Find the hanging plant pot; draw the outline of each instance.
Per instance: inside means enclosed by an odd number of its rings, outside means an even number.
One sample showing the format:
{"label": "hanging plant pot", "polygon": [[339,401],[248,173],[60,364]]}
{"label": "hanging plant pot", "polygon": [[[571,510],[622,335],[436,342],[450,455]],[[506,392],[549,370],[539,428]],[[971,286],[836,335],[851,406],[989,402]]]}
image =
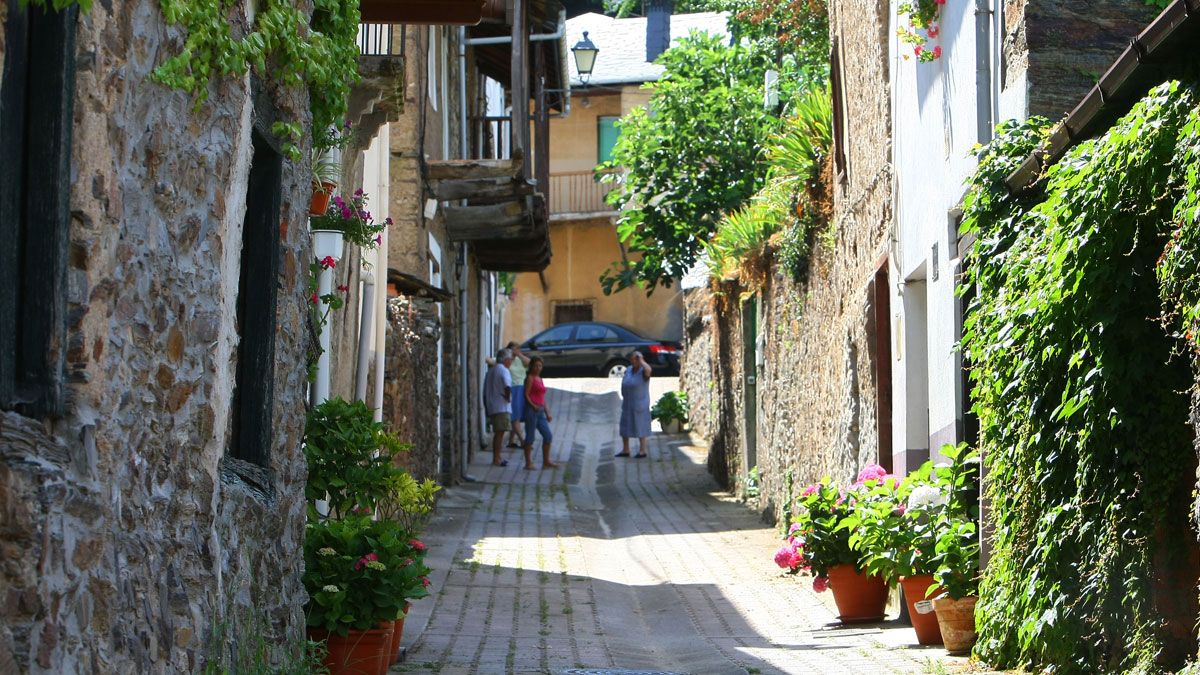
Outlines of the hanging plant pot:
{"label": "hanging plant pot", "polygon": [[877,622],[883,620],[887,597],[887,587],[882,578],[877,576],[869,576],[858,570],[852,563],[832,566],[828,571],[829,585],[839,612],[839,620],[843,623],[862,623]]}
{"label": "hanging plant pot", "polygon": [[967,596],[956,600],[945,596],[933,601],[940,631],[945,647],[950,654],[968,654],[976,641],[975,608],[978,598],[974,596]]}
{"label": "hanging plant pot", "polygon": [[336,183],[329,181],[324,181],[320,183],[313,182],[313,190],[310,202],[309,214],[313,216],[319,216],[324,215],[327,211],[333,192],[337,187]]}
{"label": "hanging plant pot", "polygon": [[391,644],[393,629],[393,622],[382,622],[376,628],[362,631],[350,630],[346,636],[342,636],[317,629],[309,629],[308,633],[310,640],[326,642],[327,653],[323,663],[329,670],[330,675],[385,675],[391,663],[388,650]]}
{"label": "hanging plant pot", "polygon": [[342,258],[344,246],[344,234],[339,230],[312,230],[313,242],[313,252],[316,260],[323,260],[327,257],[331,257],[335,260],[339,260]]}
{"label": "hanging plant pot", "polygon": [[936,584],[931,574],[901,577],[900,579],[910,619],[917,636],[918,643],[922,645],[930,645],[941,644],[943,640],[938,625],[938,619],[934,609],[933,601],[926,598],[928,589]]}

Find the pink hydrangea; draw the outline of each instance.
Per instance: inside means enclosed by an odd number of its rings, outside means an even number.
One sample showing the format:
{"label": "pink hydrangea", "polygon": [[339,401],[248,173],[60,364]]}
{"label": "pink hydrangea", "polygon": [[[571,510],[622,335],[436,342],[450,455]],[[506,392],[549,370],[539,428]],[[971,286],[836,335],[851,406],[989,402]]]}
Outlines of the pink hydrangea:
{"label": "pink hydrangea", "polygon": [[829,587],[829,581],[827,577],[823,576],[816,576],[813,580],[813,588],[814,592],[821,593],[826,591]]}
{"label": "pink hydrangea", "polygon": [[856,481],[856,485],[862,484],[868,480],[881,480],[888,476],[888,472],[881,466],[872,462],[862,469],[859,473]]}
{"label": "pink hydrangea", "polygon": [[792,523],[788,530],[788,535],[793,536],[801,530],[801,525],[798,523]]}
{"label": "pink hydrangea", "polygon": [[778,550],[774,556],[774,561],[781,569],[790,569],[793,552],[790,546],[785,545]]}
{"label": "pink hydrangea", "polygon": [[813,484],[806,487],[801,493],[801,497],[807,497],[817,493],[820,488],[820,484]]}

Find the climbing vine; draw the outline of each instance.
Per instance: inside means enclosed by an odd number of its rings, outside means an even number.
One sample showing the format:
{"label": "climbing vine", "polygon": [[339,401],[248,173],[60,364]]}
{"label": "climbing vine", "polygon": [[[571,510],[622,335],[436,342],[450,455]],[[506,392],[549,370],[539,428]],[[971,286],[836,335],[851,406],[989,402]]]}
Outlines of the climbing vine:
{"label": "climbing vine", "polygon": [[[244,76],[251,67],[290,86],[308,85],[315,144],[319,150],[330,145],[329,130],[338,127],[345,113],[351,86],[357,79],[359,4],[357,0],[315,0],[311,20],[290,0],[264,0],[255,13],[252,30],[242,37],[234,37],[230,15],[240,0],[161,0],[163,15],[169,23],[181,25],[187,34],[182,51],[164,62],[155,70],[154,77],[161,83],[193,93],[197,109],[207,100],[212,77]],[[298,142],[302,132],[299,122],[278,122],[272,131],[288,140],[286,151],[294,161],[299,159]]]}
{"label": "climbing vine", "polygon": [[[1080,144],[1047,171],[1037,196],[1022,199],[1009,194],[1003,180],[1044,138],[1045,120],[1001,126],[995,141],[983,150],[965,202],[963,229],[978,236],[969,255],[965,287],[975,289],[964,324],[963,350],[970,367],[994,524],[993,551],[981,589],[978,654],[997,666],[1080,673],[1158,670],[1171,657],[1152,587],[1162,565],[1181,564],[1180,550],[1192,537],[1186,525],[1194,464],[1186,393],[1194,378],[1172,355],[1177,343],[1159,325],[1160,287],[1154,272],[1179,212],[1195,223],[1196,181],[1197,96],[1193,88],[1170,82],[1155,89],[1100,138]],[[1193,256],[1177,244],[1166,257],[1189,281],[1162,289],[1200,288]],[[1192,246],[1200,236],[1188,230],[1175,240]]]}

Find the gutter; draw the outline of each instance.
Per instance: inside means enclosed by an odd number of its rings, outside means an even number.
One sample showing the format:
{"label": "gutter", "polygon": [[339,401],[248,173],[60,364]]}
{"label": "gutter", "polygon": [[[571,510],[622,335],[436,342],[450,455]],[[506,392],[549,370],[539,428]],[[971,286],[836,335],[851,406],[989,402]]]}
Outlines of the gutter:
{"label": "gutter", "polygon": [[[561,40],[565,33],[566,28],[565,23],[566,19],[565,10],[560,10],[556,32],[550,33],[530,34],[528,38],[529,42],[553,40]],[[513,40],[511,35],[501,36],[474,38],[466,39],[465,45],[473,46],[480,45],[511,44]]]}
{"label": "gutter", "polygon": [[1196,63],[1196,40],[1200,39],[1200,0],[1175,0],[1130,43],[1099,81],[1076,106],[1062,123],[1056,126],[1043,146],[1029,155],[1005,181],[1012,194],[1024,193],[1035,184],[1045,168],[1059,161],[1070,148],[1110,127],[1117,118],[1126,113],[1145,92],[1171,74],[1175,62],[1187,59]]}

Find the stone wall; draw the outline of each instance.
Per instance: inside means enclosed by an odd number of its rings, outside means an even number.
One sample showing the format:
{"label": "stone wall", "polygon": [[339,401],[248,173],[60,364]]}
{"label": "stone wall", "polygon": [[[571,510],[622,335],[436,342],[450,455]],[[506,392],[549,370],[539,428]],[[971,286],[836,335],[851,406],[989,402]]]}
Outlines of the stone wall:
{"label": "stone wall", "polygon": [[874,323],[870,287],[876,269],[885,258],[891,217],[890,113],[888,89],[888,3],[875,0],[855,0],[831,5],[831,26],[840,39],[843,89],[845,98],[847,171],[834,187],[834,214],[830,232],[816,234],[805,278],[794,281],[777,262],[772,262],[765,286],[756,292],[762,365],[756,369],[757,425],[748,431],[745,404],[744,288],[728,282],[688,291],[685,301],[685,355],[681,380],[693,409],[692,427],[710,441],[709,469],[727,486],[745,495],[746,434],[755,433],[759,489],[758,506],[768,518],[774,518],[787,494],[788,479],[802,485],[828,474],[838,481],[850,481],[863,464],[879,460]]}
{"label": "stone wall", "polygon": [[1005,0],[1005,29],[1003,62],[1004,84],[1017,82],[1023,70],[1027,78],[1028,114],[1045,116],[1056,121],[1071,110],[1109,67],[1120,52],[1161,10],[1144,2],[1125,0]]}
{"label": "stone wall", "polygon": [[435,306],[428,300],[400,297],[388,301],[387,344],[385,359],[384,402],[384,418],[390,429],[404,441],[413,445],[413,450],[404,456],[404,467],[418,479],[438,478],[437,455],[428,449],[438,445],[436,410],[427,404],[436,397],[436,348],[441,329]]}
{"label": "stone wall", "polygon": [[[303,497],[304,355],[307,348],[305,266],[311,255],[304,222],[309,193],[307,174],[285,160],[274,384],[273,437],[265,473],[228,456],[238,340],[234,326],[252,130],[272,121],[255,117],[249,78],[214,80],[208,101],[196,111],[188,94],[165,88],[148,78],[154,65],[181,48],[181,31],[164,25],[157,0],[95,3],[79,20],[68,277],[67,402],[63,418],[35,420],[0,411],[0,670],[38,673],[195,671],[207,657],[230,646],[210,638],[251,632],[240,616],[262,624],[268,640],[297,640],[303,635]],[[265,84],[265,99],[289,119],[307,120],[306,96]],[[230,16],[244,30],[246,3],[237,2]],[[266,480],[265,488],[242,479],[250,472]]]}

